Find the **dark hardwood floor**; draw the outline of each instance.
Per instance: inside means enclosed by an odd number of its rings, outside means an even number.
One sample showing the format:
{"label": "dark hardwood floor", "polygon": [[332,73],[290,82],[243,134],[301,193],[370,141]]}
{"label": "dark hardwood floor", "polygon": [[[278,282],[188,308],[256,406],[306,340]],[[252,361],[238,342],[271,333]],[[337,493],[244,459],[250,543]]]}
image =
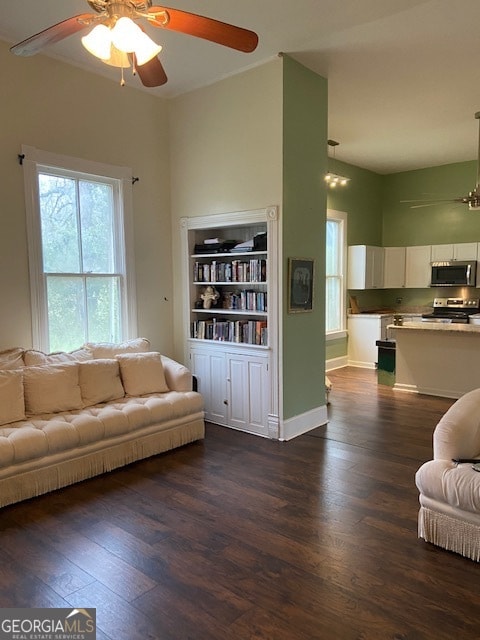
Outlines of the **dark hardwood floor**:
{"label": "dark hardwood floor", "polygon": [[422,542],[416,535],[418,497],[413,475],[422,462],[431,458],[433,428],[452,400],[402,393],[376,384],[375,372],[348,368],[329,373],[333,386],[328,424],[285,444],[208,424],[206,440],[38,498],[0,510],[0,607],[96,607],[98,624],[97,640],[381,640],[480,639],[480,565]]}

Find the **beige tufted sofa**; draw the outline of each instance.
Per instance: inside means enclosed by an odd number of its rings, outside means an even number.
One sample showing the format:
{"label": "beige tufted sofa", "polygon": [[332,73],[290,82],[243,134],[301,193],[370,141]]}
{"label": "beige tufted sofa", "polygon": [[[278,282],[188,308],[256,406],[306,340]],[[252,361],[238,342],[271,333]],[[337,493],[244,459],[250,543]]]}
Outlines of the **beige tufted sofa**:
{"label": "beige tufted sofa", "polygon": [[204,438],[203,398],[192,390],[192,377],[188,369],[171,359],[151,350],[149,340],[141,338],[120,344],[87,344],[74,352],[49,354],[18,348],[0,352],[0,507],[80,481],[127,464]]}
{"label": "beige tufted sofa", "polygon": [[433,437],[433,459],[423,464],[416,473],[415,480],[420,493],[420,505],[418,528],[418,535],[427,541],[477,561],[480,561],[480,473],[474,470],[471,462],[456,464],[452,459],[480,459],[480,388],[469,392],[456,401],[439,422],[435,429]]}

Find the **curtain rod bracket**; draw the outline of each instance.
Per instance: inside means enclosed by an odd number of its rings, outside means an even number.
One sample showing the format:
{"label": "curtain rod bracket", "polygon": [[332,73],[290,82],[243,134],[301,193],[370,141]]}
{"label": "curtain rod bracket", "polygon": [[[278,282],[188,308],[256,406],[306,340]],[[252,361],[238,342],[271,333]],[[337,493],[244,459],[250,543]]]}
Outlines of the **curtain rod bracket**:
{"label": "curtain rod bracket", "polygon": [[133,185],[137,182],[139,181],[139,177],[132,177],[132,185]]}
{"label": "curtain rod bracket", "polygon": [[25,154],[18,154],[17,158],[20,165],[23,165],[23,162],[25,158]]}

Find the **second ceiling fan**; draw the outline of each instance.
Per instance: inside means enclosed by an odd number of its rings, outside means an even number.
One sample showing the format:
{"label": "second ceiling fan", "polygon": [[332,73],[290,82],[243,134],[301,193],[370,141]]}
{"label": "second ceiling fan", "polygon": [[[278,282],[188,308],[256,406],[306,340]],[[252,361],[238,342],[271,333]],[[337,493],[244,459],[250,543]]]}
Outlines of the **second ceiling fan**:
{"label": "second ceiling fan", "polygon": [[467,204],[470,211],[476,211],[480,210],[480,111],[475,113],[475,117],[479,122],[479,131],[477,157],[477,174],[476,183],[474,189],[467,194],[469,195],[461,196],[456,198],[444,199],[420,200],[403,200],[402,203],[413,203],[410,208],[420,208],[432,206],[443,202],[450,203]]}
{"label": "second ceiling fan", "polygon": [[167,82],[167,76],[158,57],[161,47],[152,41],[137,23],[140,19],[157,28],[178,32],[204,39],[246,53],[254,51],[258,43],[258,35],[252,31],[210,18],[176,9],[152,5],[152,0],[86,0],[96,14],[87,13],[80,14],[59,22],[11,47],[11,52],[17,55],[24,56],[34,55],[49,45],[56,43],[74,34],[90,30],[82,39],[82,43],[90,52],[107,64],[123,68],[132,65],[137,72],[143,85],[149,87],[161,86]]}

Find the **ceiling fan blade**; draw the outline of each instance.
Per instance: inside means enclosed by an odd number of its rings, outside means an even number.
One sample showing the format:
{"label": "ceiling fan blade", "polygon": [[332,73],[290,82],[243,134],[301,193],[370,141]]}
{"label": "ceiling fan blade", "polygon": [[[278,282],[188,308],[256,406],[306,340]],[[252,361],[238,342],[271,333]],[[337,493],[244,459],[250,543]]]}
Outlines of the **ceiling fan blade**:
{"label": "ceiling fan blade", "polygon": [[[424,208],[427,207],[434,206],[438,204],[438,202],[431,202],[429,203],[419,204],[410,206],[410,209]],[[447,201],[452,203],[455,201]]]}
{"label": "ceiling fan blade", "polygon": [[67,19],[56,24],[12,46],[9,50],[16,55],[23,56],[28,56],[36,54],[44,48],[91,26],[92,20],[98,21],[97,17],[89,13],[84,13]]}
{"label": "ceiling fan blade", "polygon": [[418,199],[406,200],[402,200],[399,202],[404,203],[424,203],[435,204],[445,202],[452,202],[461,201],[464,199],[460,198],[448,198],[446,199],[432,199],[424,200]]}
{"label": "ceiling fan blade", "polygon": [[410,208],[413,209],[434,206],[444,203],[459,204],[469,204],[471,198],[467,197],[460,197],[456,198],[433,200],[403,200],[399,202],[404,203],[416,203],[418,204],[411,205]]}
{"label": "ceiling fan blade", "polygon": [[[136,73],[137,72],[143,85],[147,87],[155,87],[160,86],[166,83],[168,79],[164,69],[158,57],[154,57],[145,64],[138,66],[135,64]],[[135,54],[132,54],[134,60],[135,62]]]}
{"label": "ceiling fan blade", "polygon": [[[258,43],[258,35],[252,31],[206,17],[176,9],[158,6],[149,8],[147,18],[152,25],[169,30],[183,33],[211,41],[215,43],[247,53],[254,51]],[[157,20],[151,14],[162,14]],[[165,21],[165,11],[168,19]]]}

